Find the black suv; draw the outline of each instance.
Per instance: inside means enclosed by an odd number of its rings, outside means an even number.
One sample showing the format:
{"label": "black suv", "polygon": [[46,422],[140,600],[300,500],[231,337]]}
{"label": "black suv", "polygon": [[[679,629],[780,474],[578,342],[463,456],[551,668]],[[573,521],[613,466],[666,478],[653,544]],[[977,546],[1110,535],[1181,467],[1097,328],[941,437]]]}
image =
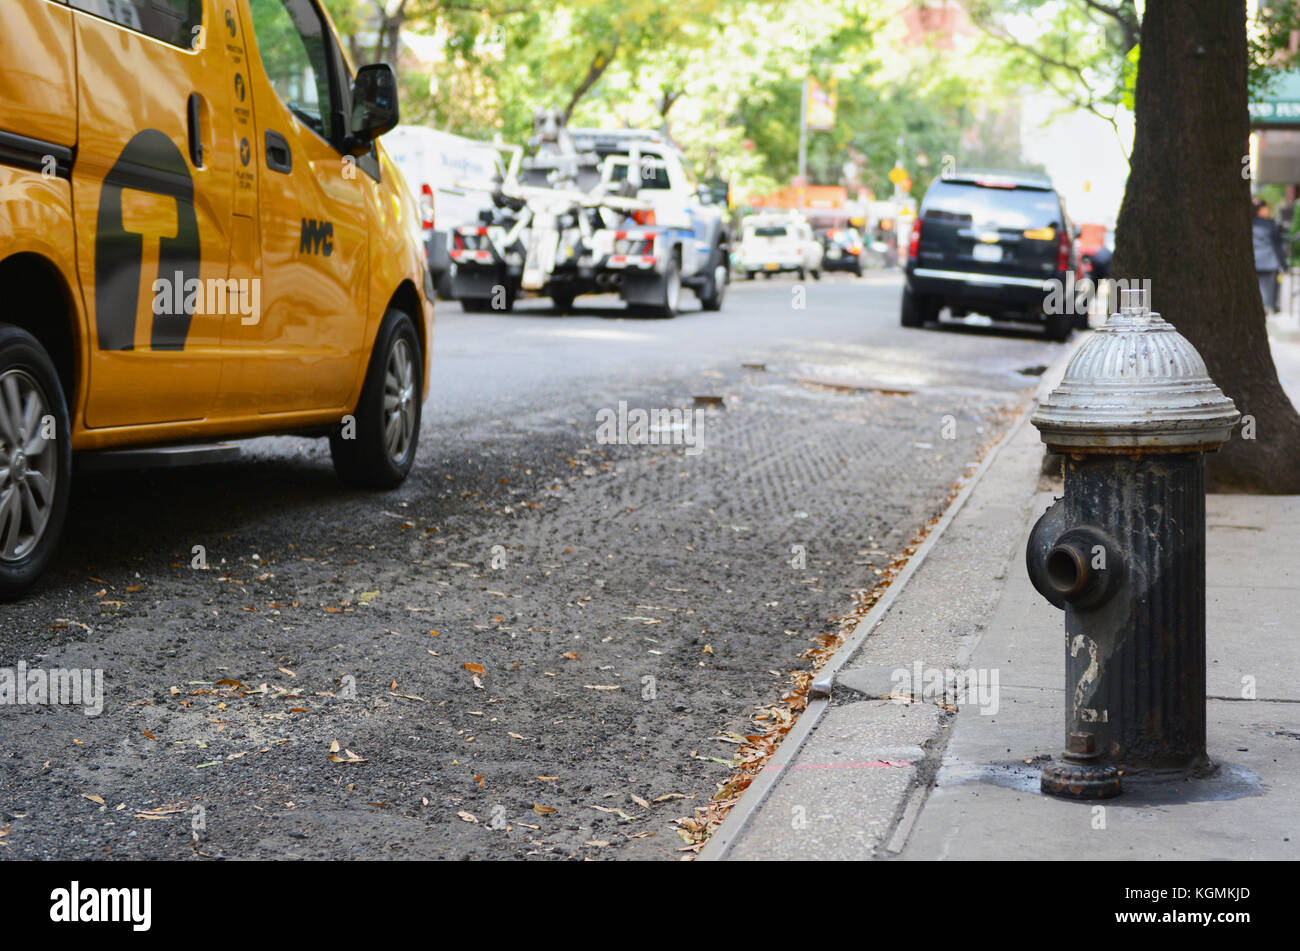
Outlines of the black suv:
{"label": "black suv", "polygon": [[[925,195],[910,236],[901,318],[902,326],[919,327],[936,319],[945,305],[956,318],[973,311],[1003,319],[1041,321],[1049,338],[1064,341],[1075,326],[1086,326],[1086,312],[1080,320],[1065,306],[1062,313],[1045,314],[1044,307],[1056,280],[1062,289],[1069,288],[1068,278],[1078,267],[1071,223],[1059,196],[1046,176],[1009,172],[963,171],[935,180]],[[1069,300],[1073,294],[1051,294],[1056,301]]]}

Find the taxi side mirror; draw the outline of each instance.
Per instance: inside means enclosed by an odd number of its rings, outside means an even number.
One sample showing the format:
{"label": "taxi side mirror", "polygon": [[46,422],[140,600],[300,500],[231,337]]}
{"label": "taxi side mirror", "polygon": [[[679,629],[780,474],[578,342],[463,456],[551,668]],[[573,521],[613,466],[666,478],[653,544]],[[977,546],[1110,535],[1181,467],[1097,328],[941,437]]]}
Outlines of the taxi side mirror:
{"label": "taxi side mirror", "polygon": [[354,80],[352,90],[352,106],[349,124],[349,134],[346,148],[351,154],[360,155],[370,151],[372,141],[389,131],[399,123],[399,114],[396,76],[392,68],[385,62],[365,65],[359,69]]}

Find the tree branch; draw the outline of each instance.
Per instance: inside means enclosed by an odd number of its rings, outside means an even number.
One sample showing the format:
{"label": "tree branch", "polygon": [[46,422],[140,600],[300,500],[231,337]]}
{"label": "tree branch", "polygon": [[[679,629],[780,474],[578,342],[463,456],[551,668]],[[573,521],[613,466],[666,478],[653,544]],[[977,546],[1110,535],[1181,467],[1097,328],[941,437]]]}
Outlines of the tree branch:
{"label": "tree branch", "polygon": [[586,75],[573,94],[564,113],[564,118],[566,125],[578,103],[587,92],[591,89],[604,73],[612,61],[618,50],[619,41],[616,37],[607,55],[603,50],[596,53]]}

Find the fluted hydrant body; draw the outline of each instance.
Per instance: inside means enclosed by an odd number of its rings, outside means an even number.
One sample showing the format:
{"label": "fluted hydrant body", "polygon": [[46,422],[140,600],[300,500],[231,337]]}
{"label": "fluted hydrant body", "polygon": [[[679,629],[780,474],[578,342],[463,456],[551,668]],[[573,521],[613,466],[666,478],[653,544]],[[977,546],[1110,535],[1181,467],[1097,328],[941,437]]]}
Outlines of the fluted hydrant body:
{"label": "fluted hydrant body", "polygon": [[1062,381],[1032,417],[1049,449],[1063,453],[1065,493],[1040,519],[1029,539],[1026,564],[1036,589],[1065,612],[1066,689],[1065,694],[1066,754],[1043,770],[1044,792],[1087,799],[1118,794],[1121,774],[1189,773],[1208,766],[1205,735],[1205,453],[1223,445],[1240,415],[1210,378],[1196,349],[1159,315],[1149,312],[1140,291],[1126,291],[1122,308],[1075,354]]}

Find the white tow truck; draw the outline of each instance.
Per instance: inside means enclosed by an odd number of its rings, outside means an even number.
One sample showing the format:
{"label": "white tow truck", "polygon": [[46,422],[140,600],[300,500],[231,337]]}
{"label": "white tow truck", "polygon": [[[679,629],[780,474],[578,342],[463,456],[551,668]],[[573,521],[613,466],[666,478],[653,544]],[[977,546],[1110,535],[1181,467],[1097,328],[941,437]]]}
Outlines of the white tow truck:
{"label": "white tow truck", "polygon": [[633,130],[567,130],[557,113],[544,111],[535,118],[532,157],[513,146],[503,179],[492,189],[492,205],[480,212],[478,224],[460,226],[451,233],[452,293],[467,311],[509,310],[521,295],[548,296],[559,311],[568,311],[579,295],[616,292],[633,310],[662,318],[678,314],[682,288],[692,290],[705,310],[720,310],[729,278],[730,245],[724,209],[713,203],[710,189],[696,186],[679,151],[658,133]]}

